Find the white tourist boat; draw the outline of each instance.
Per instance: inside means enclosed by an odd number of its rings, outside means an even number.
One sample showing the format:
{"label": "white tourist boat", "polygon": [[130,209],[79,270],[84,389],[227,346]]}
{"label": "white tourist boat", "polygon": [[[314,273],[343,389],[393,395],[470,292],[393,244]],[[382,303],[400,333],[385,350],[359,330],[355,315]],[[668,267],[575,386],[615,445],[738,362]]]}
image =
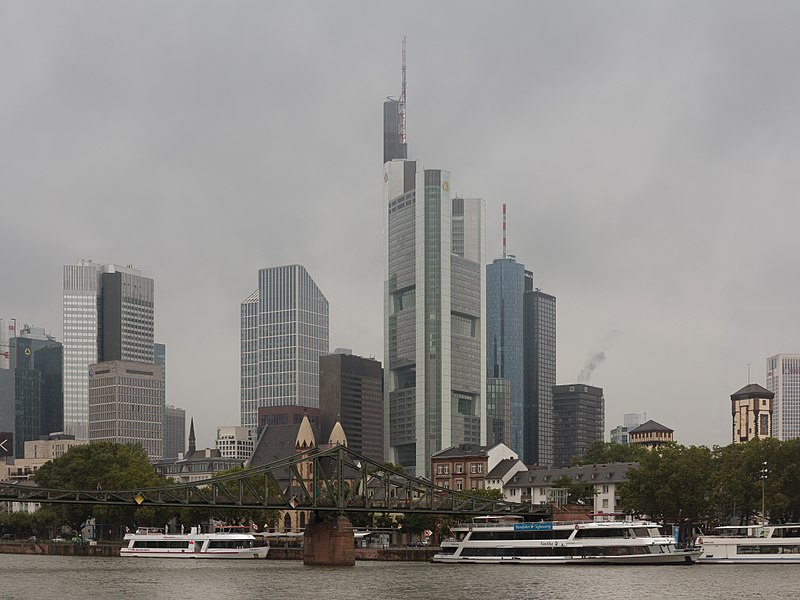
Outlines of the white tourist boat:
{"label": "white tourist boat", "polygon": [[434,556],[433,562],[452,563],[556,564],[691,564],[697,560],[701,550],[678,550],[674,537],[663,536],[655,523],[623,521],[605,522],[524,522],[521,517],[497,516],[484,516],[467,523],[462,523],[450,528],[456,538],[441,542],[441,551]]}
{"label": "white tourist boat", "polygon": [[715,528],[716,535],[703,535],[696,540],[696,545],[702,549],[701,563],[800,563],[800,524],[768,524],[770,525],[726,526]]}
{"label": "white tourist boat", "polygon": [[125,545],[120,549],[120,555],[124,557],[187,558],[236,559],[253,558],[266,558],[269,546],[255,546],[256,537],[247,532],[231,528],[211,533],[200,533],[197,527],[192,527],[190,533],[165,533],[160,530],[141,528],[135,533],[129,533],[124,536]]}

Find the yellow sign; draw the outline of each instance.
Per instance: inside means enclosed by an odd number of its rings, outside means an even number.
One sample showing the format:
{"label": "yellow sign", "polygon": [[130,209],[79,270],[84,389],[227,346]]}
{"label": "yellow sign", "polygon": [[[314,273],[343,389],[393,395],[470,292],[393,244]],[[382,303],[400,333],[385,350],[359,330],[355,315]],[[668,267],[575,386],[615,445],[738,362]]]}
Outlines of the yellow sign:
{"label": "yellow sign", "polygon": [[444,181],[443,183],[442,181],[442,189],[445,191],[449,191],[449,183],[448,181]]}
{"label": "yellow sign", "polygon": [[137,504],[141,505],[145,500],[145,498],[140,492],[134,499],[137,503]]}

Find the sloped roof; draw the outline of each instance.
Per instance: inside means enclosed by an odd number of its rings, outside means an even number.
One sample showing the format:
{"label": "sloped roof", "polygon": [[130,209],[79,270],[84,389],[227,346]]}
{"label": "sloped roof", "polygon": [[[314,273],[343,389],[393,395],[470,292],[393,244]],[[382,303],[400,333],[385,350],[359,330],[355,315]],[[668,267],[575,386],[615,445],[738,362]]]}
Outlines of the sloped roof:
{"label": "sloped roof", "polygon": [[638,463],[610,463],[608,464],[588,465],[560,468],[542,468],[536,467],[515,474],[505,487],[523,488],[540,486],[548,487],[561,477],[566,476],[575,482],[596,484],[621,482],[626,480],[628,471],[639,467]]}
{"label": "sloped roof", "polygon": [[432,458],[470,457],[473,456],[485,456],[490,447],[477,444],[460,444],[442,450],[436,453],[432,454]]}
{"label": "sloped roof", "polygon": [[253,454],[246,466],[262,466],[291,456],[296,453],[296,442],[302,430],[304,436],[311,432],[315,439],[319,439],[315,426],[306,420],[298,424],[272,425],[265,427],[255,446]]}
{"label": "sloped roof", "polygon": [[764,399],[774,399],[775,394],[757,383],[752,383],[745,386],[730,396],[731,401],[755,398]]}
{"label": "sloped roof", "polygon": [[521,460],[519,459],[514,459],[510,458],[501,460],[490,472],[486,474],[485,479],[501,479],[505,475],[506,475],[511,468]]}
{"label": "sloped roof", "polygon": [[644,423],[633,429],[628,432],[629,434],[633,433],[658,432],[658,431],[665,432],[673,433],[675,431],[653,420],[649,420]]}

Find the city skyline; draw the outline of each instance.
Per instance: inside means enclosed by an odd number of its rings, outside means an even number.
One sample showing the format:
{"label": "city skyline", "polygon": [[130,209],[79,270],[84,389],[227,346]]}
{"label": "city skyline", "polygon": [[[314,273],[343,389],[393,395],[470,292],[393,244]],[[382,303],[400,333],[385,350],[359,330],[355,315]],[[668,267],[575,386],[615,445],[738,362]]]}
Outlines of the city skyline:
{"label": "city skyline", "polygon": [[[509,204],[509,251],[535,267],[537,284],[558,298],[558,383],[574,381],[586,365],[598,364],[589,383],[604,388],[607,424],[621,423],[623,413],[643,412],[672,427],[679,443],[726,444],[730,436],[729,394],[747,383],[747,363],[752,363],[752,381],[765,385],[765,358],[798,351],[797,278],[793,276],[798,243],[792,227],[800,212],[793,199],[800,132],[794,124],[800,88],[776,66],[800,56],[794,29],[800,8],[791,4],[693,3],[647,6],[587,5],[581,9],[509,2],[504,8],[447,5],[427,7],[428,20],[369,7],[205,7],[183,19],[182,36],[173,36],[177,8],[144,2],[116,8],[89,2],[74,7],[8,5],[0,29],[6,50],[8,102],[0,112],[3,208],[8,208],[7,247],[26,249],[0,265],[2,315],[44,327],[62,342],[60,268],[83,257],[134,264],[159,283],[156,337],[170,348],[169,401],[194,416],[201,446],[211,446],[217,425],[235,422],[239,404],[239,303],[263,265],[303,263],[331,303],[331,347],[344,346],[383,362],[380,144],[382,99],[399,96],[400,39],[408,37],[409,156],[451,170],[454,191],[486,199],[487,258],[500,254],[500,205]],[[383,24],[379,33],[353,25],[368,21]],[[641,395],[655,376],[664,384]],[[31,244],[34,225],[45,233]]]}

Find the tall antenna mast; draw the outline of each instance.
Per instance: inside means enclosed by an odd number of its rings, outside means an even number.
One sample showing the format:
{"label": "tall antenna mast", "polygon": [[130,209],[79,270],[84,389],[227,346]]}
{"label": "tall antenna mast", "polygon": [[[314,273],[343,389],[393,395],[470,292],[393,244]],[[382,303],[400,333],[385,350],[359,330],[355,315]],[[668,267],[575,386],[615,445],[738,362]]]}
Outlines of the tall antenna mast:
{"label": "tall antenna mast", "polygon": [[507,239],[506,218],[506,205],[507,204],[503,203],[502,208],[502,257],[506,258]]}
{"label": "tall antenna mast", "polygon": [[399,115],[398,130],[400,144],[407,144],[406,123],[406,36],[404,36],[402,42],[402,85],[398,108]]}

